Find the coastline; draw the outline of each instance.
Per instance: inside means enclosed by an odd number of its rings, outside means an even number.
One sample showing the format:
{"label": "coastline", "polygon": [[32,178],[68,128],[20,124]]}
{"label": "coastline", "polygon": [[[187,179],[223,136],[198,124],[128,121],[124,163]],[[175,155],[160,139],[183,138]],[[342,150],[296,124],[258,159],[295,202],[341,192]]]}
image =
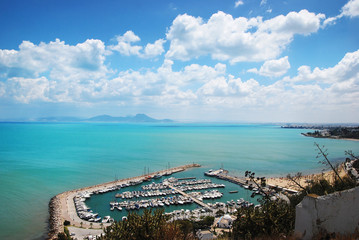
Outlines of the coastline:
{"label": "coastline", "polygon": [[141,180],[145,179],[147,176],[151,175],[169,173],[173,174],[174,173],[184,171],[190,168],[198,167],[202,166],[201,165],[193,163],[155,172],[149,174],[113,181],[91,186],[85,187],[64,192],[57,195],[52,198],[49,203],[49,224],[48,239],[53,239],[57,237],[58,233],[63,232],[65,220],[70,221],[71,226],[86,228],[100,229],[104,226],[110,225],[110,223],[105,224],[97,223],[91,223],[86,221],[79,218],[76,211],[75,205],[73,200],[74,196],[81,192],[86,191],[95,191],[100,190],[106,188],[112,187],[128,182],[128,181]]}
{"label": "coastline", "polygon": [[[322,179],[323,178],[330,182],[333,182],[335,175],[334,177],[335,174],[333,170],[326,170],[328,171],[316,173],[304,175],[302,175],[300,179],[297,180],[301,186],[305,187],[309,185],[309,181],[314,180]],[[267,178],[267,184],[272,186],[276,186],[284,188],[286,188],[290,187],[290,188],[298,191],[303,190],[288,179],[289,178],[283,177],[269,177],[271,178]],[[341,164],[338,171],[340,176],[343,177],[347,175],[346,171],[344,169],[343,164]]]}
{"label": "coastline", "polygon": [[359,139],[353,138],[344,138],[332,136],[325,137],[321,136],[313,136],[309,135],[306,133],[301,133],[303,136],[308,137],[316,138],[325,139],[331,139],[340,140],[355,141],[359,141]]}
{"label": "coastline", "polygon": [[[142,180],[150,175],[169,173],[174,173],[186,170],[190,168],[199,167],[201,166],[198,164],[188,164],[190,165],[185,165],[155,172],[148,174],[104,183],[96,185],[68,191],[59,194],[53,197],[49,203],[49,211],[50,215],[49,224],[48,239],[52,239],[56,238],[58,234],[64,231],[64,220],[70,221],[70,227],[84,230],[90,233],[101,230],[104,227],[111,225],[111,223],[106,223],[88,222],[78,217],[73,198],[78,194],[85,191],[90,192],[96,191],[107,188],[112,187],[131,181]],[[285,177],[269,177],[267,180],[267,185],[274,187],[279,187],[293,191],[293,192],[302,190],[297,185],[293,184],[290,180]],[[328,171],[304,175],[299,179],[297,180],[301,186],[305,187],[309,184],[310,180],[315,180],[323,178],[331,182],[334,180],[334,173],[332,170]],[[342,164],[339,169],[339,174],[343,176],[347,175]]]}

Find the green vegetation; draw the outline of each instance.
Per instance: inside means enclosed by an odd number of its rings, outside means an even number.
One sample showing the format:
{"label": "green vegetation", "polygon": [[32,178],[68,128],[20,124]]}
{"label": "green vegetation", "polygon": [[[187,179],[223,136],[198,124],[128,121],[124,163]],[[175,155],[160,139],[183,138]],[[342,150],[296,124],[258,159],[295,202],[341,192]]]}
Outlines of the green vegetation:
{"label": "green vegetation", "polygon": [[321,131],[317,130],[316,130],[313,132],[307,132],[305,135],[313,137],[322,138],[344,138],[359,139],[359,127],[328,127],[326,128],[321,128]]}
{"label": "green vegetation", "polygon": [[[290,203],[281,200],[271,201],[267,194],[259,201],[263,204],[259,207],[239,208],[237,214],[237,219],[234,221],[232,233],[227,233],[225,237],[232,239],[285,239],[293,233],[295,221],[295,208],[298,203],[300,203],[307,194],[324,195],[343,190],[350,189],[356,186],[356,182],[349,176],[342,177],[338,174],[337,167],[332,164],[328,158],[327,151],[322,147],[315,143],[318,150],[318,158],[324,159],[319,163],[327,165],[334,171],[334,181],[331,183],[324,179],[312,180],[308,186],[302,186],[298,180],[303,176],[300,172],[293,176],[289,175],[286,177],[303,190],[295,195],[289,196]],[[246,170],[245,176],[255,183],[262,193],[263,192],[262,188],[265,184],[265,178],[255,178],[255,173]],[[355,157],[351,152],[347,151],[346,154]]]}
{"label": "green vegetation", "polygon": [[258,237],[275,236],[286,235],[291,234],[294,228],[295,214],[295,206],[288,204],[284,201],[276,200],[278,201],[267,201],[260,207],[256,207],[240,208],[237,214],[237,220],[234,221],[233,226],[232,239],[253,239]]}
{"label": "green vegetation", "polygon": [[64,227],[64,231],[63,233],[59,233],[57,237],[58,240],[71,240],[74,238],[71,238],[69,231],[67,227]]}
{"label": "green vegetation", "polygon": [[198,222],[187,220],[182,220],[171,222],[167,222],[167,219],[162,210],[157,210],[153,212],[150,210],[146,209],[142,215],[135,212],[130,212],[126,220],[117,222],[113,224],[105,229],[105,235],[99,238],[101,240],[140,240],[167,240],[184,239],[188,240],[195,239],[194,235],[194,231],[199,228],[209,228],[215,218],[207,217]]}

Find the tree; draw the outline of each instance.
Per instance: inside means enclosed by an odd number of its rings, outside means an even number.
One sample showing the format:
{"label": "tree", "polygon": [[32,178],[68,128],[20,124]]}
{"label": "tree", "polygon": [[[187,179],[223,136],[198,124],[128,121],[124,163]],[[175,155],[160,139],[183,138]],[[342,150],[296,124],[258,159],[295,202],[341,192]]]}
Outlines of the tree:
{"label": "tree", "polygon": [[294,228],[295,214],[295,208],[285,202],[286,201],[277,200],[275,201],[265,201],[261,207],[243,207],[238,210],[237,215],[237,219],[233,223],[233,232],[232,236],[234,240],[241,239],[253,239],[257,237],[263,237],[278,236],[282,234],[286,235],[292,233]]}
{"label": "tree", "polygon": [[[269,196],[268,193],[263,190],[263,186],[264,188],[266,185],[266,181],[265,177],[259,177],[255,178],[255,172],[247,171],[245,173],[245,177],[248,177],[250,181],[251,182],[255,184],[260,192],[260,193],[264,194],[265,198],[265,200],[269,200]],[[251,197],[254,197],[254,194],[252,194]],[[249,181],[246,182],[249,183]]]}
{"label": "tree", "polygon": [[64,232],[59,233],[57,237],[58,240],[73,240],[73,239],[70,235],[68,228],[65,226],[64,228]]}
{"label": "tree", "polygon": [[163,240],[192,239],[183,234],[180,228],[180,225],[175,222],[167,222],[167,217],[163,214],[163,210],[157,210],[152,214],[152,210],[145,209],[142,216],[135,212],[130,212],[127,217],[127,221],[120,221],[116,222],[104,229],[105,235],[98,238],[101,240],[155,240]]}
{"label": "tree", "polygon": [[318,150],[318,154],[316,158],[320,158],[321,156],[325,159],[322,161],[320,161],[318,162],[327,165],[329,165],[336,175],[340,180],[342,183],[343,184],[345,183],[338,173],[337,170],[332,164],[329,160],[328,157],[327,149],[324,149],[323,151],[324,146],[321,148],[318,143],[315,142],[314,144],[317,148]]}
{"label": "tree", "polygon": [[288,173],[287,178],[297,186],[303,190],[306,194],[308,194],[307,189],[300,184],[300,180],[302,176],[302,173],[300,172],[298,172],[293,176],[292,177],[290,173],[289,175]]}

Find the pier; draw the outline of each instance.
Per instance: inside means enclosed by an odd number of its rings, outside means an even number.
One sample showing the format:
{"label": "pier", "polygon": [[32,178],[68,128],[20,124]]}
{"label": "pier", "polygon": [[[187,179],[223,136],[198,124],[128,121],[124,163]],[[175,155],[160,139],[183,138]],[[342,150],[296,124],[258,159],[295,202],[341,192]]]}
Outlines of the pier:
{"label": "pier", "polygon": [[88,222],[80,218],[78,215],[74,199],[80,195],[85,195],[89,193],[97,192],[102,193],[110,191],[117,188],[119,185],[132,183],[141,182],[150,176],[151,177],[158,175],[168,175],[179,172],[184,171],[188,169],[201,166],[198,164],[189,164],[164,170],[155,172],[148,174],[135,177],[118,180],[96,185],[73,190],[61,193],[52,198],[49,204],[49,211],[50,215],[49,224],[49,232],[48,236],[50,240],[56,238],[58,233],[63,232],[64,226],[63,224],[65,220],[70,221],[72,226],[87,228],[96,228],[100,229],[102,226],[106,226],[111,225],[108,223]]}
{"label": "pier", "polygon": [[185,197],[190,198],[196,203],[201,206],[207,209],[212,211],[213,213],[213,209],[209,206],[203,202],[194,197],[191,196],[182,191],[170,184],[166,184],[171,188],[175,190],[175,191],[179,193]]}
{"label": "pier", "polygon": [[[207,176],[214,177],[231,182],[239,185],[247,189],[248,189],[249,186],[253,188],[257,188],[256,187],[255,183],[243,177],[239,177],[228,175],[228,171],[226,170],[221,169],[219,170],[207,172],[204,174]],[[270,189],[276,189],[285,191],[291,194],[294,194],[299,192],[296,190],[291,189],[282,187],[275,186],[270,184],[266,184],[266,187]]]}

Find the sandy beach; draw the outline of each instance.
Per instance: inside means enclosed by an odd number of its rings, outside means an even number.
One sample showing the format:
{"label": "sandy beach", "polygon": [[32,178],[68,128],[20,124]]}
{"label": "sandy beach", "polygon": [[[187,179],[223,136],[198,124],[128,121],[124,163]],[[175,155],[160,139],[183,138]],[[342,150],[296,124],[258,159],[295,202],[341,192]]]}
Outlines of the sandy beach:
{"label": "sandy beach", "polygon": [[[304,187],[308,186],[309,182],[312,180],[316,180],[324,178],[330,182],[333,182],[335,174],[333,170],[328,170],[328,171],[317,173],[306,175],[302,175],[302,177],[301,178],[297,180],[300,185]],[[268,185],[277,186],[284,188],[286,188],[293,189],[298,191],[302,190],[299,186],[295,184],[286,177],[270,177],[272,178],[267,178],[267,183]],[[343,167],[343,165],[341,165],[338,170],[339,175],[342,177],[346,176],[346,173]]]}

